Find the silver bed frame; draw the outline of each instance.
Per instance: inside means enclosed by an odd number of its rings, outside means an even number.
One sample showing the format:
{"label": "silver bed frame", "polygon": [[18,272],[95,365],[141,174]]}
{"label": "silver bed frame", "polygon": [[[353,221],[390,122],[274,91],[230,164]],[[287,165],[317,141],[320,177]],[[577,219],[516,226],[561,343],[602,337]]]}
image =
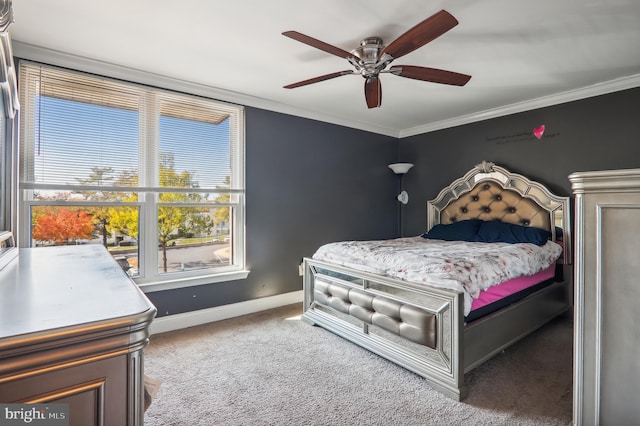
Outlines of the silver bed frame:
{"label": "silver bed frame", "polygon": [[[427,230],[440,222],[441,214],[452,201],[458,200],[482,182],[490,181],[516,193],[523,198],[534,201],[548,213],[553,240],[563,240],[564,250],[560,261],[563,272],[563,279],[500,310],[465,325],[463,295],[458,292],[367,273],[338,265],[308,258],[304,258],[304,310],[302,318],[306,323],[320,326],[389,360],[425,378],[430,385],[447,396],[459,401],[466,397],[463,375],[571,308],[572,295],[571,245],[569,198],[553,195],[545,186],[491,163],[483,162],[442,190],[436,199],[427,203]],[[435,347],[429,347],[409,340],[331,306],[315,290],[316,286],[342,288],[420,310],[435,317]]]}

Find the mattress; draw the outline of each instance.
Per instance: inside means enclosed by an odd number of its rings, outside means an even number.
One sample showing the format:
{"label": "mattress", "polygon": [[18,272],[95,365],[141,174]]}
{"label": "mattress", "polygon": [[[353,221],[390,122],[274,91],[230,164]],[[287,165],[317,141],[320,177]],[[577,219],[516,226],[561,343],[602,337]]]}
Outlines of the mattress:
{"label": "mattress", "polygon": [[470,313],[465,318],[465,322],[470,322],[503,308],[549,285],[555,281],[556,265],[553,264],[533,275],[520,277],[512,279],[481,292],[478,298],[473,300]]}

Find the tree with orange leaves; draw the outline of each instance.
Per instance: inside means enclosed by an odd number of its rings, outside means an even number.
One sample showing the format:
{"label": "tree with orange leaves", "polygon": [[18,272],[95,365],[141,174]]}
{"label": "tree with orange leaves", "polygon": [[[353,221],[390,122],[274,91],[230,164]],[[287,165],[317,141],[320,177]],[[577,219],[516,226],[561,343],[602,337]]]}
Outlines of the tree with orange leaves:
{"label": "tree with orange leaves", "polygon": [[32,231],[32,238],[41,241],[53,241],[56,245],[65,244],[70,241],[81,239],[90,239],[95,229],[92,216],[87,211],[76,209],[72,210],[63,207],[51,209],[48,213],[40,215],[35,222]]}

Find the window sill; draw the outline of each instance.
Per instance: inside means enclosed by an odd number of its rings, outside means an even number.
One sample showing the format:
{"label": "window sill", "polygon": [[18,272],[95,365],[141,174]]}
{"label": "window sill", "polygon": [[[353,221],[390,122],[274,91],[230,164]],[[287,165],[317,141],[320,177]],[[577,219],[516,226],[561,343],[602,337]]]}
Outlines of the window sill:
{"label": "window sill", "polygon": [[243,279],[247,278],[250,271],[248,270],[241,270],[231,272],[208,275],[170,280],[152,282],[138,283],[139,288],[146,293],[195,286]]}

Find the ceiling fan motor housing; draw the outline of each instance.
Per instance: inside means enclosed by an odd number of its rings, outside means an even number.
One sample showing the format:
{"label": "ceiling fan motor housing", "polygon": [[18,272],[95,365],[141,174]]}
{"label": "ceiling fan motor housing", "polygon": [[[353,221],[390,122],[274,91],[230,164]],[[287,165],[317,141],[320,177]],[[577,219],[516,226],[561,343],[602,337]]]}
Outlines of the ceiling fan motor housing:
{"label": "ceiling fan motor housing", "polygon": [[390,63],[393,58],[390,55],[383,53],[385,46],[382,39],[378,37],[370,37],[363,39],[360,43],[360,47],[351,51],[355,58],[348,58],[349,61],[363,77],[368,78],[374,77]]}

